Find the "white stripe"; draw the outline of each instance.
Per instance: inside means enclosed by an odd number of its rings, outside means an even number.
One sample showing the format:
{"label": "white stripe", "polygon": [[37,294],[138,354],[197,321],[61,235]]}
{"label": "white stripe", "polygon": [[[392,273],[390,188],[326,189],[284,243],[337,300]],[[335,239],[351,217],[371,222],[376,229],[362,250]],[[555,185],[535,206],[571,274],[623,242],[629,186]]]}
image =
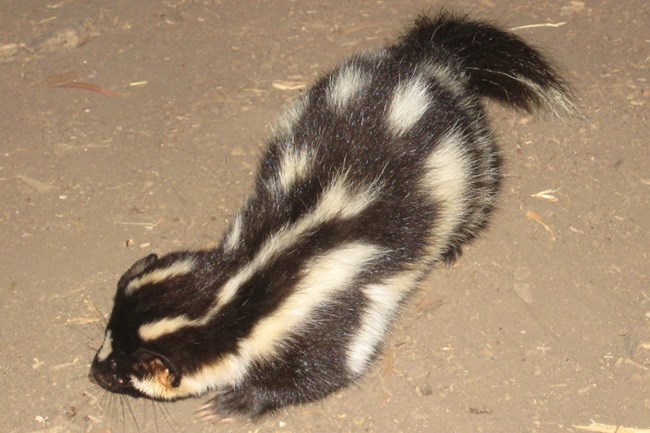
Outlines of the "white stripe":
{"label": "white stripe", "polygon": [[431,249],[430,253],[434,259],[448,247],[448,243],[456,229],[461,222],[461,218],[464,214],[467,203],[467,193],[470,170],[470,160],[463,150],[466,146],[460,133],[453,131],[446,136],[442,138],[427,159],[426,164],[426,172],[422,180],[423,187],[428,190],[439,208],[439,212],[434,229]]}
{"label": "white stripe", "polygon": [[353,98],[357,96],[369,83],[369,78],[365,76],[359,69],[349,65],[341,69],[336,77],[333,78],[329,85],[328,90],[327,99],[330,106],[334,111],[339,113],[345,109]]}
{"label": "white stripe", "polygon": [[144,392],[168,392],[164,398],[182,397],[192,395],[200,395],[212,389],[227,385],[234,386],[244,378],[253,362],[270,359],[275,355],[292,333],[297,332],[312,319],[316,310],[324,305],[338,292],[348,289],[361,271],[365,269],[367,264],[379,256],[382,251],[379,247],[361,242],[353,242],[339,247],[313,259],[305,266],[304,277],[297,285],[295,291],[273,314],[257,323],[249,337],[240,342],[236,351],[213,364],[204,367],[194,374],[183,376],[179,388],[162,390],[154,384],[137,384],[138,388]]}
{"label": "white stripe", "polygon": [[241,239],[243,224],[242,220],[243,218],[241,212],[236,216],[231,228],[224,242],[224,249],[227,253],[233,250],[239,245]]}
{"label": "white stripe", "polygon": [[166,318],[153,322],[141,325],[138,332],[143,341],[152,341],[163,335],[171,334],[184,327],[192,325],[194,322],[184,315],[171,318]]}
{"label": "white stripe", "polygon": [[430,101],[425,80],[419,75],[409,80],[398,84],[396,88],[390,104],[388,115],[388,126],[396,136],[408,131],[422,116],[427,111]]}
{"label": "white stripe", "polygon": [[125,290],[125,295],[130,295],[136,290],[148,284],[156,284],[165,280],[190,273],[195,268],[195,262],[193,258],[187,258],[175,262],[165,268],[156,269],[130,281]]}
{"label": "white stripe", "polygon": [[346,176],[342,175],[337,178],[323,194],[315,210],[298,221],[292,226],[286,227],[271,235],[261,248],[255,258],[236,275],[225,284],[218,297],[216,306],[210,311],[209,316],[211,317],[234,297],[240,285],[256,272],[284,251],[288,250],[306,234],[325,222],[337,218],[350,218],[360,213],[370,205],[377,197],[379,190],[373,184],[364,190],[355,191],[356,195],[350,191],[351,185],[346,181]]}
{"label": "white stripe", "polygon": [[383,338],[391,321],[404,297],[411,291],[422,274],[422,270],[412,270],[398,274],[379,284],[370,284],[361,289],[369,302],[361,318],[361,323],[348,347],[347,356],[347,367],[356,375],[361,375],[366,369],[372,357]]}
{"label": "white stripe", "polygon": [[112,338],[111,331],[107,330],[104,340],[97,354],[97,360],[101,362],[107,359],[112,352]]}
{"label": "white stripe", "polygon": [[175,318],[165,318],[160,321],[144,325],[144,333],[152,340],[187,326],[204,326],[227,304],[234,298],[241,285],[257,272],[285,251],[289,250],[307,234],[311,232],[320,225],[335,218],[351,218],[357,215],[367,208],[378,196],[380,189],[378,185],[372,184],[361,189],[351,191],[354,186],[347,182],[347,175],[339,175],[322,195],[318,204],[314,210],[291,226],[287,226],[270,236],[260,249],[255,257],[236,274],[224,284],[210,310],[201,319],[187,320],[183,315],[176,322]]}

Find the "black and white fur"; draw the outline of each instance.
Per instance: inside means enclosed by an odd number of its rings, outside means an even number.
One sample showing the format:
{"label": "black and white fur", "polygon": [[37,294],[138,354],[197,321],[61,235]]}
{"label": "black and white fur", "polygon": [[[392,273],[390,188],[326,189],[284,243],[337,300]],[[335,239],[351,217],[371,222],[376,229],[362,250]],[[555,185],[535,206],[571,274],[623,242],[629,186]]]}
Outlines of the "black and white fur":
{"label": "black and white fur", "polygon": [[461,254],[461,246],[476,236],[486,225],[499,189],[502,163],[479,98],[488,97],[527,111],[542,109],[556,113],[572,112],[573,107],[567,86],[542,55],[515,36],[488,24],[444,13],[434,17],[422,16],[393,46],[352,57],[321,78],[287,110],[277,124],[261,162],[255,189],[215,250],[149,255],[133,265],[120,279],[104,341],[91,366],[90,379],[110,391],[163,401],[215,393],[203,410],[207,419],[239,415],[256,417],[283,406],[318,400],[360,378],[378,354],[391,323],[409,293],[437,262],[452,262]]}

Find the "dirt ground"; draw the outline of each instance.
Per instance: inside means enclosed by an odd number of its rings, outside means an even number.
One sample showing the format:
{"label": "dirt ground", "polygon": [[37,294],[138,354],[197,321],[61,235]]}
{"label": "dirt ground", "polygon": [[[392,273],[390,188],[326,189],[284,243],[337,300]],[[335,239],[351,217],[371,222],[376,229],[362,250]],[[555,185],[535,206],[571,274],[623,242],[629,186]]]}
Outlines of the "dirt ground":
{"label": "dirt ground", "polygon": [[102,337],[101,314],[109,313],[117,279],[133,261],[148,253],[213,245],[248,193],[264,138],[283,104],[300,93],[300,87],[354,51],[376,47],[394,38],[413,15],[445,4],[426,1],[207,1],[171,0],[156,2],[59,0],[41,1],[4,0],[0,8],[0,341],[0,432],[313,432],[633,432],[650,430],[650,137],[649,118],[650,9],[647,0],[556,1],[460,0],[446,5],[505,24],[536,45],[545,49],[565,70],[579,96],[585,118],[563,121],[536,118],[491,104],[489,110],[507,162],[507,180],[490,230],[467,249],[457,268],[435,270],[397,322],[382,356],[362,382],[320,403],[286,410],[260,423],[203,424],[192,417],[202,399],[162,405],[112,398],[87,381],[88,366]]}

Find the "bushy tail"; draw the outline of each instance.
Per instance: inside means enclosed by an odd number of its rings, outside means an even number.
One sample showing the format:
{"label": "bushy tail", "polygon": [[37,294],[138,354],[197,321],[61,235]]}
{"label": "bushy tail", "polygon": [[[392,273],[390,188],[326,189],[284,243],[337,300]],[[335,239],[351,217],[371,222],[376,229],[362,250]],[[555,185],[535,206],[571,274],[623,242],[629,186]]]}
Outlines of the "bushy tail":
{"label": "bushy tail", "polygon": [[530,111],[541,110],[549,111],[557,115],[572,114],[576,111],[569,87],[543,55],[512,33],[500,29],[488,23],[472,21],[465,17],[443,12],[434,17],[422,16],[417,19],[412,29],[401,38],[400,45],[412,53],[423,56],[432,55],[432,48],[440,53],[440,49],[456,59],[466,71],[470,85],[479,95],[496,99],[510,105]]}

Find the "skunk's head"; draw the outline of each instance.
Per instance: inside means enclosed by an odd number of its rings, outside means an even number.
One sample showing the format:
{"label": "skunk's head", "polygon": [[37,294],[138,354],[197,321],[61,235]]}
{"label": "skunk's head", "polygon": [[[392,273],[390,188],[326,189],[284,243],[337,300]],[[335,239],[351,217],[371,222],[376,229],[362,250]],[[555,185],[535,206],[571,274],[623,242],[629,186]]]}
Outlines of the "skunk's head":
{"label": "skunk's head", "polygon": [[183,379],[218,358],[229,345],[228,333],[224,333],[221,344],[212,342],[214,335],[206,329],[209,322],[207,314],[214,300],[214,290],[208,290],[216,281],[210,270],[214,268],[214,261],[208,253],[175,253],[159,258],[154,253],[136,262],[119,280],[113,308],[107,325],[103,342],[92,362],[88,379],[111,392],[159,400],[174,400],[202,393],[206,389],[198,389],[192,381]]}

